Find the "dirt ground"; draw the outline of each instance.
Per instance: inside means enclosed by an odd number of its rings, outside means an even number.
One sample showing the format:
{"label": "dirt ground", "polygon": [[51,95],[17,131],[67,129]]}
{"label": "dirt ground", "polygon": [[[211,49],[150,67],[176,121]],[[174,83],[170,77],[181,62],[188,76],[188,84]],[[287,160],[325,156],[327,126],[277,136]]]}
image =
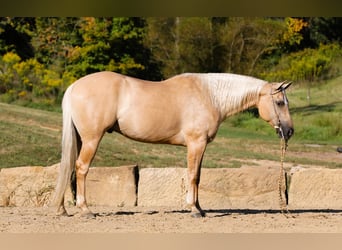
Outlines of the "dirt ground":
{"label": "dirt ground", "polygon": [[177,208],[165,207],[144,208],[138,207],[124,208],[110,207],[91,207],[91,209],[97,216],[92,219],[81,217],[77,208],[73,207],[68,208],[70,216],[56,216],[51,209],[46,208],[12,207],[0,207],[0,232],[15,233],[128,233],[132,232],[137,233],[324,233],[342,233],[342,210],[331,210],[327,211],[317,210],[295,210],[285,215],[278,211],[256,210],[231,210],[227,209],[219,210],[207,210],[205,218],[192,218],[188,211]]}

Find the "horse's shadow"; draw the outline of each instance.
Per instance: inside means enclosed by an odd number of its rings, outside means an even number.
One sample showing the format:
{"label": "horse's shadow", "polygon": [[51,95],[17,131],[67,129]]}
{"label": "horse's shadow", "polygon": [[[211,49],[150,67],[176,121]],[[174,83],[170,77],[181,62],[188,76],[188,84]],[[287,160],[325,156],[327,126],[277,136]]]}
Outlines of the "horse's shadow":
{"label": "horse's shadow", "polygon": [[141,214],[148,215],[158,214],[160,212],[158,211],[153,210],[151,211],[122,211],[110,212],[98,213],[94,213],[94,216],[97,217],[102,217],[119,216],[124,216]]}
{"label": "horse's shadow", "polygon": [[[308,213],[314,213],[318,214],[323,213],[333,214],[340,213],[342,214],[342,209],[290,209],[286,211],[283,211],[279,209],[210,209],[208,210],[204,210],[205,214],[209,217],[222,217],[234,215],[251,215],[256,214],[254,215],[261,214],[280,214],[284,213],[287,214],[296,214],[296,215]],[[152,215],[161,213],[170,214],[190,214],[190,210],[180,209],[182,210],[173,210],[159,211],[155,210],[147,211],[121,211],[105,213],[96,213],[95,216],[98,217],[116,216],[137,215],[137,214]]]}
{"label": "horse's shadow", "polygon": [[338,209],[290,209],[283,211],[279,209],[212,209],[208,210],[205,210],[206,214],[210,214],[214,215],[211,217],[221,217],[233,215],[237,214],[240,215],[244,215],[263,214],[296,214],[315,213],[319,214],[320,213],[342,213],[342,210]]}

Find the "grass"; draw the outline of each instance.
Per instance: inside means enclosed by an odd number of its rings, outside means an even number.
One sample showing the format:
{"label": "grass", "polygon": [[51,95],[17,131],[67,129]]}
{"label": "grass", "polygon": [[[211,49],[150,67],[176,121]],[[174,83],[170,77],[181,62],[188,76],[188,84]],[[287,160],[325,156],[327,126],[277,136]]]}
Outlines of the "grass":
{"label": "grass", "polygon": [[[286,161],[296,165],[306,164],[333,167],[342,167],[342,161],[332,160],[328,157],[320,157],[325,154],[335,154],[337,146],[342,146],[342,121],[341,117],[342,105],[342,89],[340,88],[342,77],[338,77],[322,86],[315,86],[311,88],[311,106],[307,105],[305,86],[295,85],[288,90],[288,97],[290,101],[292,115],[295,125],[295,135],[290,141]],[[62,119],[60,112],[46,111],[19,106],[0,103],[0,168],[33,165],[47,166],[59,162],[61,153],[60,144]],[[245,112],[229,118],[222,124],[216,138],[208,147],[204,159],[203,166],[211,168],[228,167],[239,167],[243,165],[256,165],[255,160],[264,160],[279,161],[279,140],[271,127],[263,121],[257,118],[250,112]],[[114,133],[105,135],[94,160],[93,166],[116,166],[137,164],[142,167],[186,167],[186,148],[168,145],[144,144],[127,139],[120,135]]]}
{"label": "grass", "polygon": [[56,113],[26,108],[18,106],[5,104],[0,104],[0,136],[1,140],[0,145],[0,152],[1,158],[0,167],[26,166],[29,165],[48,165],[58,162],[57,160],[60,156],[60,144],[59,140],[60,136],[60,121],[61,123],[60,113]]}
{"label": "grass", "polygon": [[296,140],[299,140],[303,142],[311,142],[319,144],[342,144],[342,121],[341,117],[342,107],[342,75],[324,84],[317,85],[311,88],[310,93],[310,105],[308,105],[306,86],[299,86],[289,91],[289,97],[291,101],[291,111],[296,129]]}

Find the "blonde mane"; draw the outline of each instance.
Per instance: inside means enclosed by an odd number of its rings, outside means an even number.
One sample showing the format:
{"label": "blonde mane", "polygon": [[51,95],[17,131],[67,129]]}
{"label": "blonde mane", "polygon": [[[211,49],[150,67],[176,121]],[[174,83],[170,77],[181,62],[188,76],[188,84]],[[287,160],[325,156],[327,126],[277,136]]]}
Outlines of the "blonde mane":
{"label": "blonde mane", "polygon": [[219,109],[224,116],[228,116],[241,111],[249,107],[256,105],[259,95],[261,89],[267,82],[259,79],[247,76],[232,74],[222,73],[192,74],[188,73],[184,75],[186,75],[195,77],[200,80],[201,83],[208,91],[213,104],[215,106]]}

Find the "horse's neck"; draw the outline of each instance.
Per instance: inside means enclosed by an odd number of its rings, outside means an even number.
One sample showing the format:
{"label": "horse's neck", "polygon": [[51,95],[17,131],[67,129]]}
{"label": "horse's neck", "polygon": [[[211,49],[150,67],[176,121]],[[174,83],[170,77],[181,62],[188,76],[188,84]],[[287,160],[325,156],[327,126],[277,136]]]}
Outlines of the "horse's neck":
{"label": "horse's neck", "polygon": [[250,99],[247,101],[243,101],[243,104],[235,106],[231,106],[223,108],[220,112],[221,112],[221,116],[224,118],[228,117],[240,112],[248,109],[249,108],[254,107],[257,105],[257,101],[258,101],[257,97]]}
{"label": "horse's neck", "polygon": [[209,74],[203,79],[205,84],[208,88],[212,101],[213,105],[217,108],[221,115],[223,119],[227,117],[257,105],[260,91],[262,87],[266,82],[261,80],[245,76],[234,75],[230,74]]}

